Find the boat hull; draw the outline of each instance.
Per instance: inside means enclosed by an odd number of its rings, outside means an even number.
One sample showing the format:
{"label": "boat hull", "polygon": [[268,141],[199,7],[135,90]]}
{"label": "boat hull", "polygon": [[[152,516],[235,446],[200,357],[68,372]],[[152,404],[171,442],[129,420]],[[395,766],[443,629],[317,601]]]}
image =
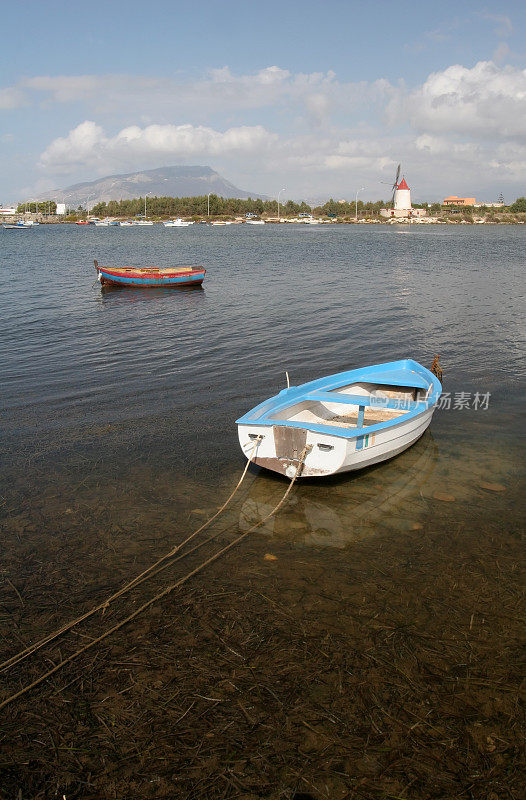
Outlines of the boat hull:
{"label": "boat hull", "polygon": [[354,438],[346,438],[336,435],[315,432],[306,428],[288,428],[290,441],[283,446],[283,440],[287,438],[276,428],[287,429],[287,426],[276,426],[238,425],[238,434],[241,447],[248,459],[253,451],[257,436],[263,436],[252,459],[253,463],[261,467],[277,472],[290,478],[295,475],[300,455],[305,446],[311,446],[305,458],[300,478],[328,476],[361,469],[393,458],[413,445],[423,434],[430,425],[435,405],[415,418],[393,425],[386,429]]}
{"label": "boat hull", "polygon": [[134,278],[118,277],[101,271],[100,276],[100,281],[101,285],[106,285],[120,287],[146,288],[153,287],[166,286],[174,288],[178,288],[183,286],[202,285],[204,278],[204,273],[195,276],[187,275],[175,276],[172,278]]}

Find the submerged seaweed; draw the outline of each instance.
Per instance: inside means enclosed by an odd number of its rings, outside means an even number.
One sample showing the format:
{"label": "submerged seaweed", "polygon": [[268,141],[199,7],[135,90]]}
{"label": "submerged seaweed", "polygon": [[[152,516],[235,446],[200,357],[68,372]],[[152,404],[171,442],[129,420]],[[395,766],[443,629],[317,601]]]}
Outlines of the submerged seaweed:
{"label": "submerged seaweed", "polygon": [[[512,474],[501,456],[498,494],[480,488],[483,475],[452,459],[445,442],[440,453],[430,435],[397,460],[344,480],[300,484],[280,515],[205,572],[2,713],[1,798],[68,798],[343,798],[519,798],[520,790],[519,644],[520,640],[520,539],[511,522],[519,499]],[[213,491],[196,480],[134,460],[128,447],[106,430],[106,456],[91,470],[89,441],[31,458],[23,480],[14,475],[1,512],[5,550],[1,590],[2,660],[105,597],[198,525],[220,504],[237,477],[230,469]],[[205,558],[278,500],[287,483],[255,470],[218,528],[219,540],[175,565],[107,611],[3,676],[3,696],[38,676]],[[442,503],[434,496],[453,491],[456,502]],[[29,480],[34,491],[20,502]]]}

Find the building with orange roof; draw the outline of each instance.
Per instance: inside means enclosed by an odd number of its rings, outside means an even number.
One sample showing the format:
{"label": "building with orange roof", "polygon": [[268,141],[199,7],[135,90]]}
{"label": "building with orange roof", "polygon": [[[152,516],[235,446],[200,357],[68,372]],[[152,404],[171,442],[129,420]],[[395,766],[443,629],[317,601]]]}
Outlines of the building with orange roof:
{"label": "building with orange roof", "polygon": [[449,206],[474,206],[476,203],[476,197],[460,197],[453,195],[444,199],[442,205]]}

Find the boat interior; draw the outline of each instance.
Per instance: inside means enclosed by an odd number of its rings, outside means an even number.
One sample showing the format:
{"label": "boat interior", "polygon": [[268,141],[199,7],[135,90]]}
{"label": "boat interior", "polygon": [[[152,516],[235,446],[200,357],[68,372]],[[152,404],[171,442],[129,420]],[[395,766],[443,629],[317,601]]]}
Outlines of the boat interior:
{"label": "boat interior", "polygon": [[[312,392],[311,396],[273,415],[276,419],[314,424],[320,424],[343,428],[364,427],[396,419],[414,408],[414,404],[425,397],[423,390],[414,387],[396,386],[358,382],[326,392]],[[392,405],[398,405],[402,407],[388,408],[379,404],[395,401]],[[372,401],[379,405],[366,405]],[[350,396],[348,402],[344,399],[346,395]],[[362,396],[365,404],[359,403]]]}
{"label": "boat interior", "polygon": [[123,273],[143,273],[147,275],[154,273],[157,274],[171,274],[175,272],[191,272],[196,268],[190,267],[176,267],[165,268],[153,267],[119,267],[109,268],[113,271]]}

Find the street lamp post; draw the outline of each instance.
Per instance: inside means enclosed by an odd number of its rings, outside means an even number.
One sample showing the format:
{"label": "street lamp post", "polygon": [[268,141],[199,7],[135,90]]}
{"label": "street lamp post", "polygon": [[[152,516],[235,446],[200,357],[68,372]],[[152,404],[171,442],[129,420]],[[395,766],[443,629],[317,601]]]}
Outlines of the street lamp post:
{"label": "street lamp post", "polygon": [[89,195],[86,200],[86,221],[89,221],[89,203],[95,196],[95,194],[91,194],[93,195]]}
{"label": "street lamp post", "polygon": [[213,192],[209,192],[207,196],[207,215],[209,218],[210,214],[210,204],[209,200],[210,196]]}
{"label": "street lamp post", "polygon": [[283,188],[278,192],[278,223],[280,220],[280,194],[287,189]]}
{"label": "street lamp post", "polygon": [[357,222],[358,218],[357,206],[358,198],[358,193],[365,190],[365,187],[361,187],[361,188],[357,190],[355,198],[355,222]]}

